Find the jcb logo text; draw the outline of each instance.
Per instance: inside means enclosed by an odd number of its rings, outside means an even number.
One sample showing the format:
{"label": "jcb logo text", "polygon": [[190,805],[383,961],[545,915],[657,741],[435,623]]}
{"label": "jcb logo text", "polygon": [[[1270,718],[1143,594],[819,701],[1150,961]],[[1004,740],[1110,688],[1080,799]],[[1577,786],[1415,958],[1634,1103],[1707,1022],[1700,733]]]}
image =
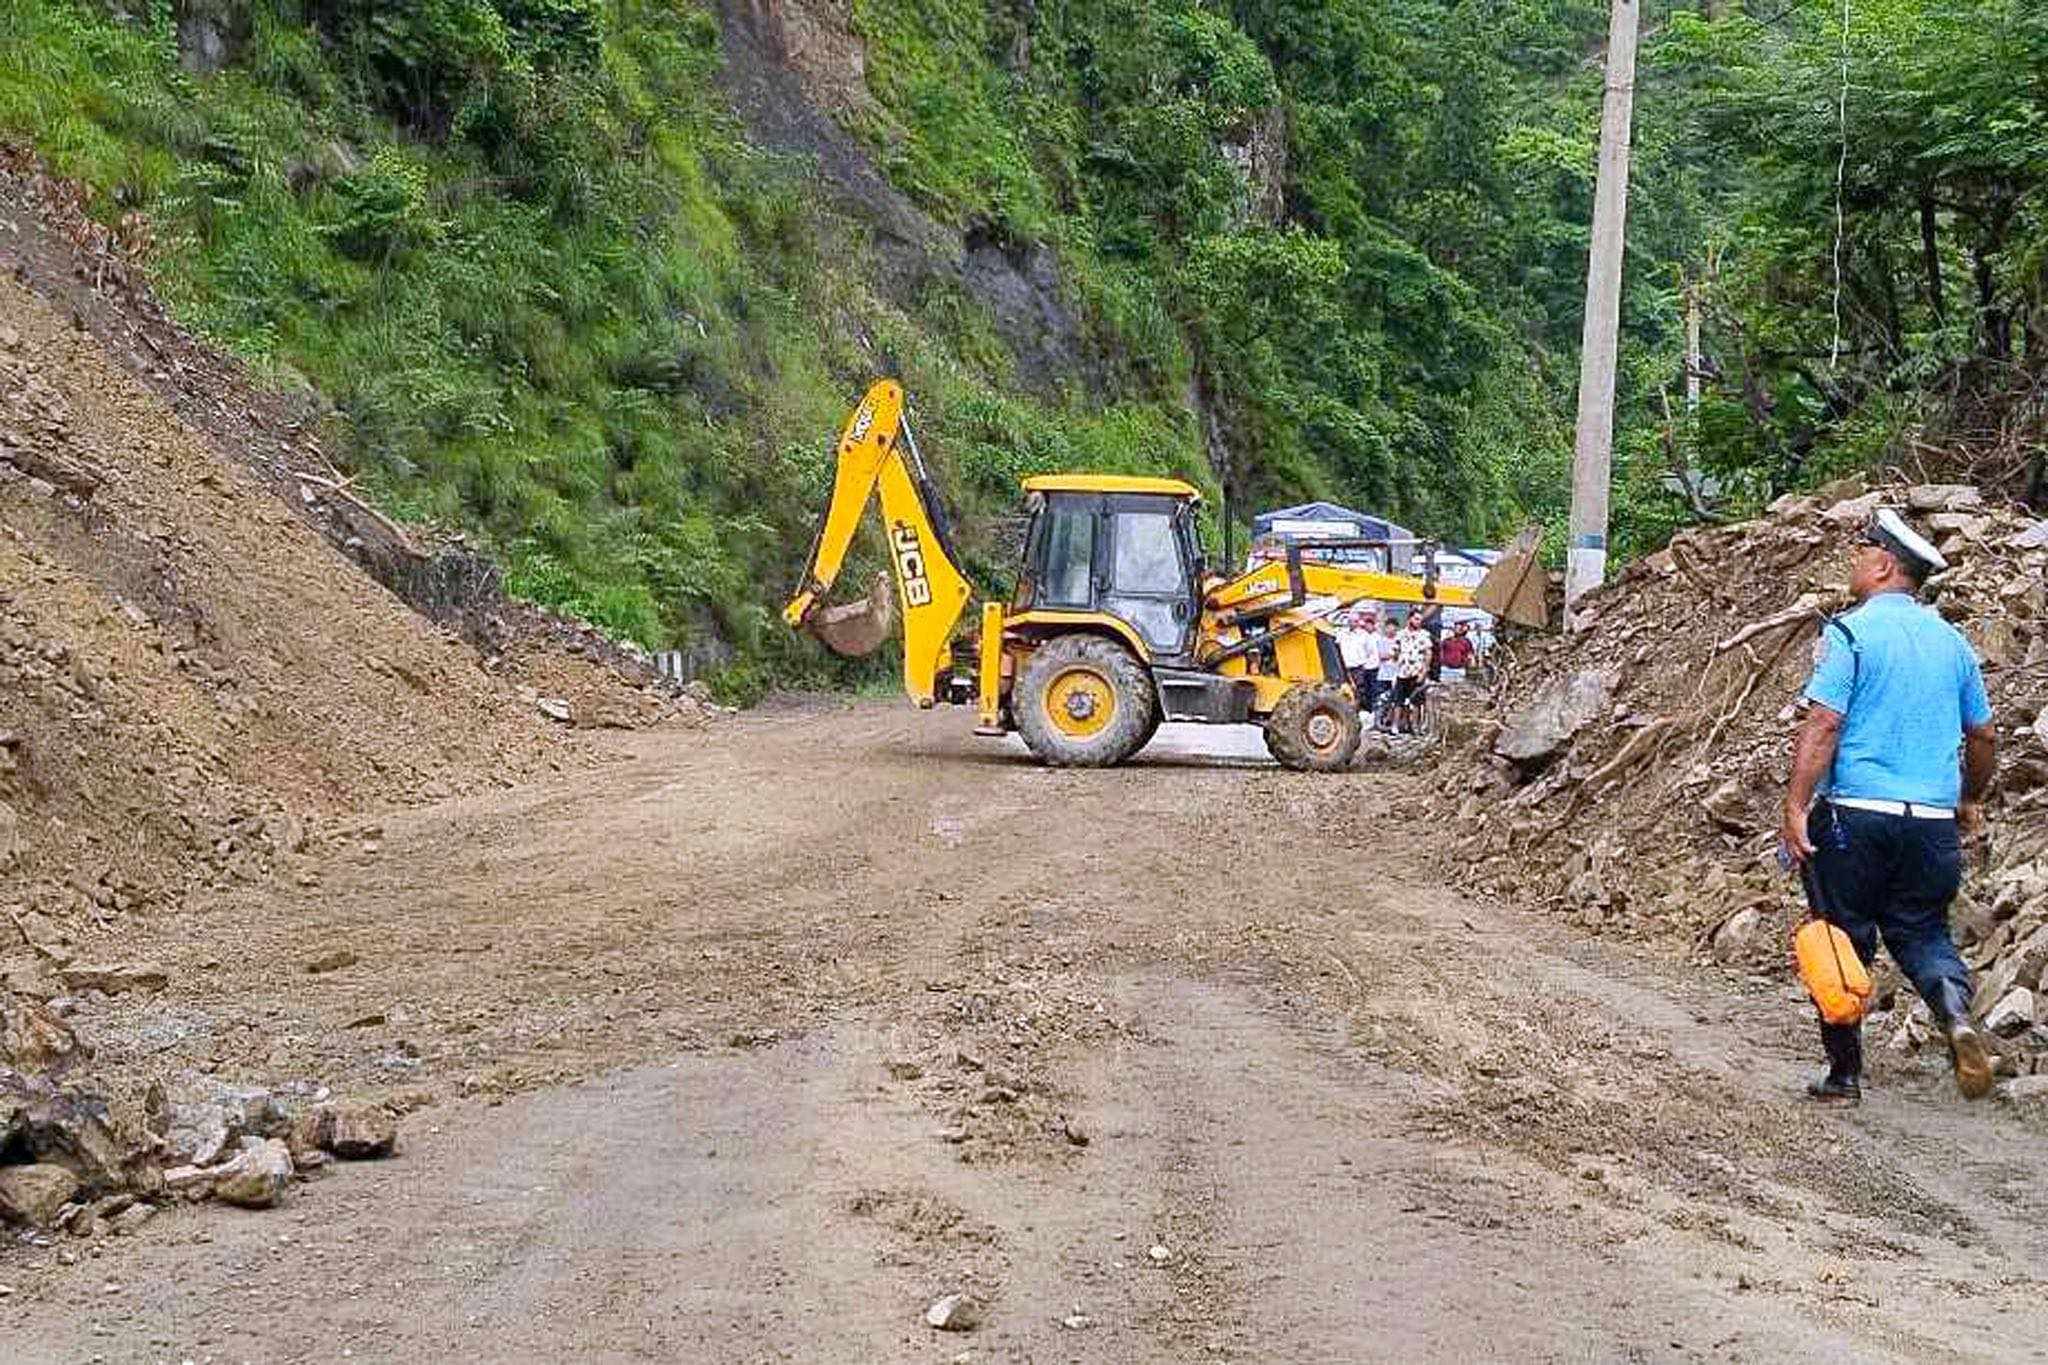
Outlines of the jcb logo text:
{"label": "jcb logo text", "polygon": [[928,604],[932,599],[931,589],[918,536],[915,528],[907,524],[899,524],[893,529],[891,541],[906,604],[914,607]]}

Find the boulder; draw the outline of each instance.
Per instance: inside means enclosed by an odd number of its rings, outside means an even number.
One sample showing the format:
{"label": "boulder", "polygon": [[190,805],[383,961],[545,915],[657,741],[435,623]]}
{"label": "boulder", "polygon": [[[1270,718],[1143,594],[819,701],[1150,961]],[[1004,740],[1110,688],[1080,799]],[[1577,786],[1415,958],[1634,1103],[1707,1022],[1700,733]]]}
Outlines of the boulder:
{"label": "boulder", "polygon": [[1756,906],[1750,906],[1739,910],[1729,916],[1717,927],[1712,936],[1711,949],[1715,958],[1722,963],[1731,963],[1744,959],[1755,945],[1763,926],[1763,914]]}
{"label": "boulder", "polygon": [[1976,486],[1961,484],[1924,484],[1910,487],[1907,491],[1907,504],[1910,510],[1919,513],[1945,512],[1968,508],[1980,508],[1985,504],[1982,492]]}
{"label": "boulder", "polygon": [[2034,992],[2025,988],[2015,988],[2007,993],[1984,1017],[1984,1024],[1987,1030],[2002,1037],[2013,1037],[2028,1031],[2034,1023],[2035,1013]]}
{"label": "boulder", "polygon": [[237,1136],[283,1137],[291,1130],[292,1118],[285,1106],[272,1091],[260,1088],[235,1086],[216,1082],[203,1087],[205,1102],[224,1111]]}
{"label": "boulder", "polygon": [[110,1219],[111,1232],[115,1235],[126,1235],[136,1232],[156,1215],[157,1209],[153,1204],[137,1202],[122,1210]]}
{"label": "boulder", "polygon": [[1937,512],[1926,518],[1929,530],[1941,535],[1959,534],[1968,539],[1979,539],[1993,526],[1993,518],[1986,515],[1975,515],[1965,512]]}
{"label": "boulder", "polygon": [[2048,519],[2034,521],[2021,530],[2010,535],[2003,543],[2006,547],[2018,550],[2040,549],[2048,546]]}
{"label": "boulder", "polygon": [[1850,525],[1859,525],[1867,520],[1883,502],[1883,494],[1870,492],[1840,501],[1827,508],[1822,514],[1825,519],[1835,524]]}
{"label": "boulder", "polygon": [[64,1167],[47,1162],[25,1165],[0,1167],[0,1215],[12,1221],[40,1228],[53,1227],[59,1211],[80,1191],[78,1176]]}
{"label": "boulder", "polygon": [[1998,1091],[1999,1098],[2016,1103],[2024,1103],[2048,1101],[2048,1074],[2036,1073],[2015,1078],[2005,1083]]}
{"label": "boulder", "polygon": [[64,988],[49,960],[40,954],[16,954],[0,960],[0,996],[18,996],[41,1002],[63,995]]}
{"label": "boulder", "polygon": [[171,1167],[163,1173],[164,1188],[167,1193],[189,1198],[202,1198],[211,1193],[214,1179],[213,1172],[194,1165]]}
{"label": "boulder", "polygon": [[222,1106],[207,1104],[174,1104],[171,1108],[168,1127],[163,1135],[166,1158],[175,1163],[196,1166],[208,1166],[221,1159],[237,1135],[227,1111]]}
{"label": "boulder", "polygon": [[324,974],[356,965],[359,956],[352,950],[344,947],[336,947],[323,952],[306,962],[305,969],[308,974]]}
{"label": "boulder", "polygon": [[1998,922],[1991,907],[1963,890],[1951,904],[1950,919],[1953,937],[1958,948],[1968,949],[1986,940],[1997,927]]}
{"label": "boulder", "polygon": [[1980,980],[1973,1002],[1974,1011],[1983,1016],[2016,989],[2032,990],[2041,986],[2044,970],[2048,968],[2048,924],[2033,929],[2023,938],[2000,951]]}
{"label": "boulder", "polygon": [[389,1110],[380,1105],[358,1100],[342,1100],[317,1105],[301,1118],[294,1131],[294,1145],[303,1150],[325,1151],[346,1160],[380,1159],[395,1153],[397,1138],[397,1120]]}
{"label": "boulder", "polygon": [[1566,747],[1581,730],[1607,710],[1619,680],[1617,672],[1607,669],[1578,671],[1547,686],[1508,720],[1494,746],[1494,752],[1527,770],[1540,768]]}
{"label": "boulder", "polygon": [[106,1101],[96,1094],[68,1087],[61,1088],[45,1080],[0,1067],[0,1147],[67,1166],[91,1189],[110,1190],[127,1184],[126,1157],[128,1148],[115,1129]]}
{"label": "boulder", "polygon": [[1741,835],[1750,832],[1755,823],[1749,810],[1743,785],[1732,779],[1723,783],[1704,799],[1701,807],[1709,820],[1717,827],[1730,833]]}
{"label": "boulder", "polygon": [[226,1202],[249,1208],[272,1207],[283,1196],[295,1169],[287,1146],[282,1140],[252,1137],[243,1139],[243,1149],[231,1161],[209,1172],[216,1197]]}

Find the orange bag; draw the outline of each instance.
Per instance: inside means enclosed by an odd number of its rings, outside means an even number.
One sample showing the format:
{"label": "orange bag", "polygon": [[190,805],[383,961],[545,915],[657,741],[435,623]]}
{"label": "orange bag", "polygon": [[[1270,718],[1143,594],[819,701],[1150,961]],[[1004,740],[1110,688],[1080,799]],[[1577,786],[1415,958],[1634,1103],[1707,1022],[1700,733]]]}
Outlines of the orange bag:
{"label": "orange bag", "polygon": [[1825,1023],[1854,1026],[1864,1019],[1873,985],[1849,937],[1839,928],[1822,919],[1812,918],[1803,923],[1794,935],[1794,953],[1800,977],[1815,1002]]}

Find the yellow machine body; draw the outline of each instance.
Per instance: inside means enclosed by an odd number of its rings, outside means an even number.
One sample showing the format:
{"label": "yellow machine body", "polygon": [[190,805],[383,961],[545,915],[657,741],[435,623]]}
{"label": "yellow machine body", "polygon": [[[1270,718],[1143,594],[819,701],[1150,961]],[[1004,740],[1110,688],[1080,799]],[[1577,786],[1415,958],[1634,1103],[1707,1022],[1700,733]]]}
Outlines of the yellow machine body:
{"label": "yellow machine body", "polygon": [[[1295,767],[1341,767],[1356,747],[1359,715],[1327,618],[1358,601],[1471,606],[1476,590],[1318,559],[1317,550],[1350,542],[1314,542],[1228,578],[1205,572],[1192,522],[1200,491],[1179,478],[1079,473],[1033,476],[1022,481],[1031,526],[1012,603],[984,602],[967,668],[956,673],[951,639],[972,594],[952,545],[939,498],[909,428],[902,387],[885,379],[872,387],[839,433],[832,492],[798,590],[784,617],[844,654],[866,652],[885,638],[893,607],[878,589],[864,605],[825,606],[870,500],[879,498],[896,611],[902,619],[905,692],[922,708],[942,699],[976,706],[978,734],[1022,733],[1029,747],[1051,763],[1091,766],[1119,762],[1144,745],[1163,719],[1260,724],[1276,756]],[[1524,557],[1502,567],[1526,578],[1534,541]]]}

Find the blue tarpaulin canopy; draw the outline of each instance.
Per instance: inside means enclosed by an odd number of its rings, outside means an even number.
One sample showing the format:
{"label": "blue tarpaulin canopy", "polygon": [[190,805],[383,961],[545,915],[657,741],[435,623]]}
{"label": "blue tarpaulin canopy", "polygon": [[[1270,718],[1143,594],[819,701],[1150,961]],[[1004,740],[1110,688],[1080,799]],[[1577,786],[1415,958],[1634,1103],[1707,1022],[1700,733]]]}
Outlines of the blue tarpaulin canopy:
{"label": "blue tarpaulin canopy", "polygon": [[[1257,514],[1253,521],[1253,541],[1265,539],[1310,539],[1339,537],[1391,541],[1391,568],[1397,571],[1409,570],[1414,560],[1413,545],[1397,543],[1415,539],[1410,530],[1388,520],[1326,501],[1315,501]],[[1372,552],[1359,552],[1361,558]]]}

